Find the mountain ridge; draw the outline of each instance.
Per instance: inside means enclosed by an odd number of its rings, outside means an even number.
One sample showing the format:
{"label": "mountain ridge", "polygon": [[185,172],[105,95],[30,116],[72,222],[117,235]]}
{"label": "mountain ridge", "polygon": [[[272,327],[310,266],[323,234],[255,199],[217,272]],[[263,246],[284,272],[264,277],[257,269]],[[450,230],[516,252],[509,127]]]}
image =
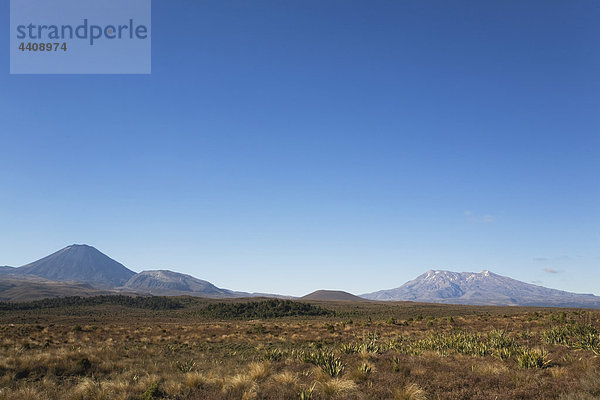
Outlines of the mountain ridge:
{"label": "mountain ridge", "polygon": [[159,295],[179,295],[183,294],[192,295],[201,295],[205,297],[217,298],[250,296],[250,293],[236,292],[226,289],[219,288],[207,281],[199,279],[189,275],[168,270],[147,270],[134,275],[122,287],[128,289],[140,290],[147,293]]}
{"label": "mountain ridge", "polygon": [[470,272],[456,272],[441,270],[430,270],[397,288],[377,291],[359,296],[370,300],[391,301],[412,301],[456,304],[487,305],[540,306],[591,307],[600,308],[600,298],[591,294],[578,294],[527,283],[493,273],[487,270],[478,273]]}
{"label": "mountain ridge", "polygon": [[14,300],[18,301],[28,298],[40,298],[41,294],[46,293],[48,298],[74,295],[111,294],[126,293],[140,295],[176,296],[185,295],[212,298],[269,297],[287,298],[287,296],[240,292],[219,288],[209,282],[184,274],[168,270],[153,270],[136,273],[93,247],[85,244],[72,244],[38,260],[20,267],[0,267],[0,300]]}
{"label": "mountain ridge", "polygon": [[[290,296],[260,293],[249,293],[220,288],[209,282],[189,275],[167,270],[149,270],[136,273],[89,245],[71,245],[36,261],[17,268],[6,266],[0,267],[0,287],[4,292],[3,300],[22,299],[28,295],[39,297],[43,292],[52,297],[62,294],[66,295],[91,294],[95,290],[108,290],[114,293],[124,293],[168,296],[185,295],[214,298],[264,297],[294,298]],[[360,301],[365,300],[388,301],[407,301],[454,304],[572,307],[600,308],[600,298],[591,294],[578,294],[526,283],[485,270],[478,273],[430,270],[397,288],[378,291],[357,296],[341,291],[319,290],[300,298],[305,300]],[[39,288],[40,293],[35,293],[34,287]]]}

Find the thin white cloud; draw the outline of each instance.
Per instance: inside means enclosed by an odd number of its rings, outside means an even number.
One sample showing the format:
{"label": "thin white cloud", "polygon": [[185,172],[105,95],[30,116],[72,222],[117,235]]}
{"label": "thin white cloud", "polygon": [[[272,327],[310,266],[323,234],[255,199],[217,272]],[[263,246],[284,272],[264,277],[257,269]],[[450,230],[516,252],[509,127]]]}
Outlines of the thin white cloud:
{"label": "thin white cloud", "polygon": [[492,223],[496,221],[497,217],[496,215],[487,213],[488,214],[477,214],[470,210],[466,210],[465,209],[464,214],[467,218],[468,221],[476,223],[482,223],[487,224]]}
{"label": "thin white cloud", "polygon": [[495,215],[487,214],[481,217],[481,222],[486,223],[491,223],[495,221],[496,219]]}
{"label": "thin white cloud", "polygon": [[558,274],[559,272],[560,271],[550,268],[544,268],[544,272],[551,274]]}

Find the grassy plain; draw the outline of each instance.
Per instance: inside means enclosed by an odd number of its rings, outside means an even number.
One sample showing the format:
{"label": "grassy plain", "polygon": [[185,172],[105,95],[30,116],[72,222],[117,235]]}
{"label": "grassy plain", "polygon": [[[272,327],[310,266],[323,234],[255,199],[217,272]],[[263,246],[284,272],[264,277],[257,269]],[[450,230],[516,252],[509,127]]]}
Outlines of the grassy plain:
{"label": "grassy plain", "polygon": [[206,300],[187,298],[141,300],[97,299],[12,304],[0,303],[0,399],[414,399],[560,399],[567,400],[600,398],[600,312],[587,310],[502,307],[479,307],[407,303],[335,302],[289,302],[260,300]]}

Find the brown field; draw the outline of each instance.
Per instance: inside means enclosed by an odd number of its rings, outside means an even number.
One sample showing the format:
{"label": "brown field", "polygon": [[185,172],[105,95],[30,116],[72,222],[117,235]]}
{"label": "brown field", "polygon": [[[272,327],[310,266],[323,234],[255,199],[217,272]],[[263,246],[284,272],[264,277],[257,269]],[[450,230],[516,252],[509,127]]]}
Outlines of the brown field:
{"label": "brown field", "polygon": [[592,399],[600,397],[600,312],[591,310],[484,307],[398,303],[315,302],[310,303],[333,312],[328,315],[307,315],[249,319],[246,315],[219,315],[219,306],[208,314],[208,305],[237,304],[248,300],[216,301],[181,298],[179,308],[155,310],[134,305],[108,304],[83,304],[13,309],[6,307],[0,313],[0,399],[394,399]]}

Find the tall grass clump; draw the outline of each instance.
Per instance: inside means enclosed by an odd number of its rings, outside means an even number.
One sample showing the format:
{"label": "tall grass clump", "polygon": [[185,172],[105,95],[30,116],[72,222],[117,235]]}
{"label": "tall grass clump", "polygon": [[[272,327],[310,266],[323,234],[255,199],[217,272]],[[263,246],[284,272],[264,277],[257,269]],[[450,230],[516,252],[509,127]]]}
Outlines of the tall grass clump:
{"label": "tall grass clump", "polygon": [[324,372],[332,377],[336,377],[341,376],[344,370],[345,364],[341,360],[336,357],[334,353],[322,350],[319,350],[314,352],[304,352],[300,354],[300,359],[305,362],[310,363],[317,366],[321,368],[323,372]]}
{"label": "tall grass clump", "polygon": [[517,357],[516,360],[518,365],[522,368],[544,368],[548,366],[551,362],[548,358],[548,354],[545,350],[541,349],[523,349]]}

